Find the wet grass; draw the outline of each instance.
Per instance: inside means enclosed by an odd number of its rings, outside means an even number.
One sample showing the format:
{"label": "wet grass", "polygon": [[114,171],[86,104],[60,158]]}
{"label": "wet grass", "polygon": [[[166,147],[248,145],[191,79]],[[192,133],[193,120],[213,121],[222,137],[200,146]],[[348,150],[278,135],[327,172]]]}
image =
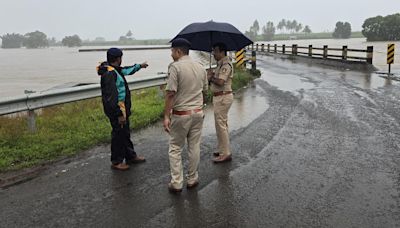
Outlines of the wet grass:
{"label": "wet grass", "polygon": [[[109,142],[110,138],[111,127],[108,120],[104,115],[100,98],[76,102],[43,109],[40,115],[37,116],[37,132],[32,134],[28,131],[25,117],[10,118],[4,117],[0,117],[0,171],[13,170],[28,167],[59,158],[76,154],[83,150],[90,148],[100,143]],[[130,118],[131,124],[135,128],[142,128],[156,121],[160,118],[163,108],[163,98],[159,96],[159,88],[153,88],[134,92],[132,96],[133,106],[133,113]]]}
{"label": "wet grass", "polygon": [[[111,127],[106,116],[104,115],[100,98],[65,104],[43,109],[36,119],[37,129],[37,133],[30,133],[27,128],[26,117],[0,117],[0,172],[19,169],[33,166],[57,159],[74,155],[101,143],[110,143],[110,137]],[[160,94],[159,88],[151,88],[143,90],[132,92],[133,112],[130,118],[131,123],[131,127],[137,129],[145,127],[159,120],[162,116],[164,105],[164,101]],[[232,87],[235,91],[243,87],[255,78],[249,71],[236,69]]]}

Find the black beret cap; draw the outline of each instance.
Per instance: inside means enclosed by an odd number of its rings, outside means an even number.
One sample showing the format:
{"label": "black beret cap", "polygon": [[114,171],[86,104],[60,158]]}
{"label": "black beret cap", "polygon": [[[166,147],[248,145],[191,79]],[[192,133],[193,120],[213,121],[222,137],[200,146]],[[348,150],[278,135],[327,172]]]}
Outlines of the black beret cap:
{"label": "black beret cap", "polygon": [[109,50],[108,48],[107,54],[108,56],[121,57],[122,57],[123,54],[121,49],[117,48],[110,48]]}
{"label": "black beret cap", "polygon": [[178,39],[174,39],[171,44],[171,47],[186,47],[190,48],[191,44],[189,41],[183,38],[176,38]]}

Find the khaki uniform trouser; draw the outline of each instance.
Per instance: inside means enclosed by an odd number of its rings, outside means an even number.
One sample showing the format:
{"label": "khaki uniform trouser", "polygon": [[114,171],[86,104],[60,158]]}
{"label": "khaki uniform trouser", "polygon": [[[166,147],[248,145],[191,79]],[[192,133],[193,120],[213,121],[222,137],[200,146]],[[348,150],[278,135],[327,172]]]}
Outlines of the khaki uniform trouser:
{"label": "khaki uniform trouser", "polygon": [[189,163],[188,167],[187,182],[188,184],[192,184],[198,181],[198,168],[200,157],[200,149],[202,126],[203,128],[204,112],[199,112],[191,115],[177,116],[179,115],[172,115],[171,120],[171,126],[169,148],[169,156],[171,176],[171,183],[174,188],[183,188],[183,171],[182,158],[181,153],[187,139],[188,147],[188,157]]}
{"label": "khaki uniform trouser", "polygon": [[218,152],[221,154],[225,155],[229,155],[231,154],[230,147],[229,132],[228,125],[228,113],[231,106],[233,102],[233,94],[226,94],[228,95],[214,96],[213,98],[214,114],[216,133],[218,141]]}

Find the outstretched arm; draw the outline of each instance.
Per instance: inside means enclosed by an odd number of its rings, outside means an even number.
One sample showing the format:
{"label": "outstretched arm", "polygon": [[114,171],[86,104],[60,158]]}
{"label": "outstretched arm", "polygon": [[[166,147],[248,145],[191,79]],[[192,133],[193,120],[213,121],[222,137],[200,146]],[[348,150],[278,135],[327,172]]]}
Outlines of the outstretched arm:
{"label": "outstretched arm", "polygon": [[133,66],[129,66],[123,67],[121,71],[124,76],[131,75],[135,73],[141,69],[142,68],[147,68],[148,66],[147,62],[145,62],[141,64],[134,64]]}

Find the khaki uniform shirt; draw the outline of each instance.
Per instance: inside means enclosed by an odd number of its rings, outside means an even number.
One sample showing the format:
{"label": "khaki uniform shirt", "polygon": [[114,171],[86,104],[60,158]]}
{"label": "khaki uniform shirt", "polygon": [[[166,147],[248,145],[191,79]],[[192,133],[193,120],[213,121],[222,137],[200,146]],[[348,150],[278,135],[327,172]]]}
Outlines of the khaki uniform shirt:
{"label": "khaki uniform shirt", "polygon": [[213,83],[211,83],[211,91],[213,92],[228,91],[232,91],[231,84],[232,86],[233,70],[233,65],[232,65],[230,57],[226,56],[218,62],[214,77],[221,79],[223,79],[225,82],[223,86],[219,86]]}
{"label": "khaki uniform shirt", "polygon": [[180,111],[185,111],[197,109],[202,108],[203,102],[203,92],[207,92],[208,88],[208,84],[207,75],[206,71],[203,66],[198,63],[194,61],[188,56],[182,56],[178,61],[174,62],[169,65],[168,74],[168,79],[166,89],[168,91],[176,91],[175,100],[173,106],[173,110]]}

